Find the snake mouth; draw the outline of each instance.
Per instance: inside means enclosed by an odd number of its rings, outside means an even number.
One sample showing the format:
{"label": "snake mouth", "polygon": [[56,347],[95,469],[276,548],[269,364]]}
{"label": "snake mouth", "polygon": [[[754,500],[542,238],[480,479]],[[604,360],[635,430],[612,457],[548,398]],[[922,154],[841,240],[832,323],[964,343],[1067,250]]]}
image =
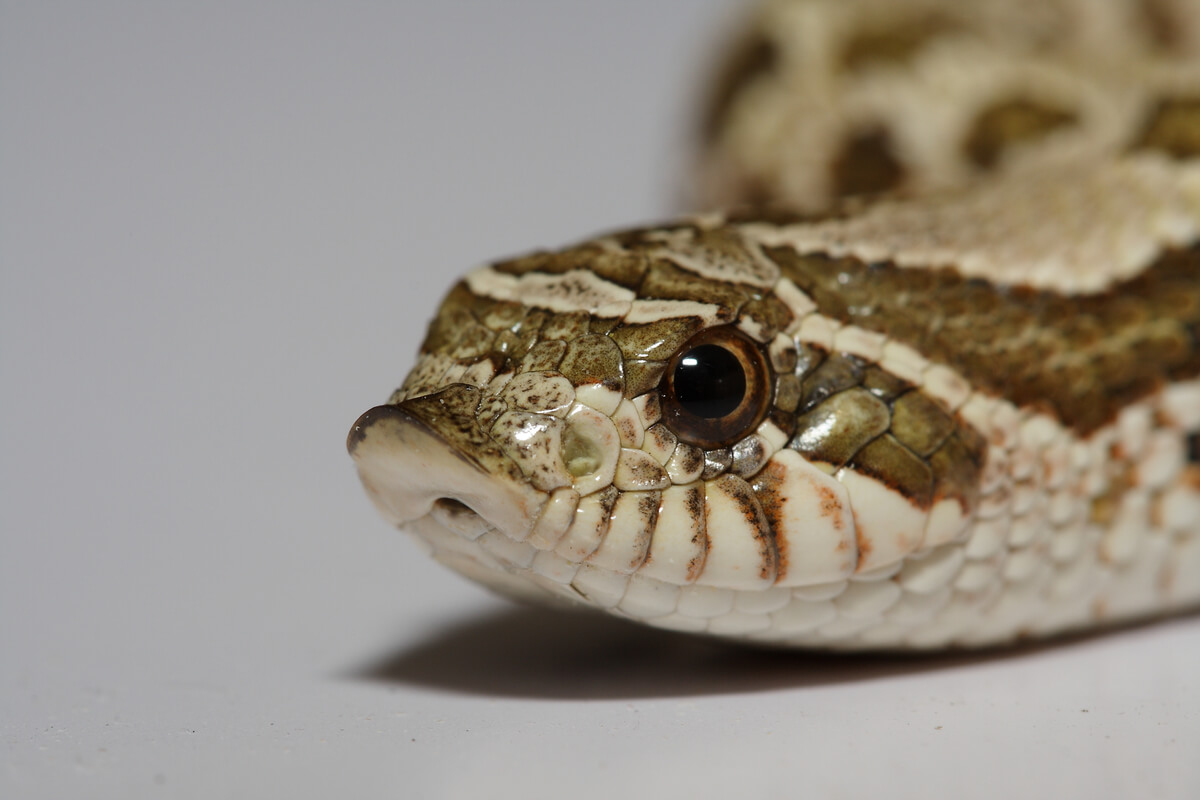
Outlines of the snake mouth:
{"label": "snake mouth", "polygon": [[478,402],[478,390],[468,386],[456,386],[435,394],[370,409],[354,423],[346,443],[367,494],[383,517],[397,526],[405,526],[430,515],[447,527],[482,531],[481,526],[491,527],[518,541],[527,538],[547,496],[530,486],[516,465],[479,426],[474,412]]}

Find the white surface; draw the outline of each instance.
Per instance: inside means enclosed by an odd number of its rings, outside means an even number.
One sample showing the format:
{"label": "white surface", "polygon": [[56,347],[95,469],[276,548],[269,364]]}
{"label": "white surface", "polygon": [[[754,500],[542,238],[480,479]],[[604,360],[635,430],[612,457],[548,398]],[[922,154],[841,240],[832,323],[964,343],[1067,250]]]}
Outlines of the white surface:
{"label": "white surface", "polygon": [[728,2],[544,3],[241,4],[11,3],[0,6],[0,723],[3,739],[0,797],[649,797],[738,795],[748,797],[1200,797],[1200,621],[1195,618],[1013,654],[916,660],[757,655],[652,633],[596,617],[566,617],[508,606],[436,566],[374,516],[342,446],[351,421],[400,382],[428,317],[452,276],[487,258],[669,213],[690,93]]}

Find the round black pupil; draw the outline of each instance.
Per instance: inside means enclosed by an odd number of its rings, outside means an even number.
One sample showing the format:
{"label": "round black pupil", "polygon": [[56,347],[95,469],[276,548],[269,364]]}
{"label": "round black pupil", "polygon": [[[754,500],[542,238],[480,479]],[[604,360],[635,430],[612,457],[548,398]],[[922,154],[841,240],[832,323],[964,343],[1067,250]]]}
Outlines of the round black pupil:
{"label": "round black pupil", "polygon": [[679,360],[673,375],[674,393],[679,404],[687,411],[697,416],[710,419],[721,418],[733,412],[742,402],[746,387],[746,378],[741,364],[731,352],[717,345],[705,343],[689,351]]}

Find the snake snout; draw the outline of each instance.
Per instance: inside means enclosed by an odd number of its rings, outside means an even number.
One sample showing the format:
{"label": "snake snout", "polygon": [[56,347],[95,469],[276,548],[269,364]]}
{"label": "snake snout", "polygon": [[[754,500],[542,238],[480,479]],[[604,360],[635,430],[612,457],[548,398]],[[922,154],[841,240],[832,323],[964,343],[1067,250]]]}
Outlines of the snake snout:
{"label": "snake snout", "polygon": [[395,404],[378,406],[367,411],[353,425],[346,444],[356,464],[364,488],[381,515],[399,527],[439,510],[469,510],[513,539],[524,539],[545,502],[545,495],[529,485],[515,465],[478,426],[468,397],[473,387],[452,387],[441,392]]}

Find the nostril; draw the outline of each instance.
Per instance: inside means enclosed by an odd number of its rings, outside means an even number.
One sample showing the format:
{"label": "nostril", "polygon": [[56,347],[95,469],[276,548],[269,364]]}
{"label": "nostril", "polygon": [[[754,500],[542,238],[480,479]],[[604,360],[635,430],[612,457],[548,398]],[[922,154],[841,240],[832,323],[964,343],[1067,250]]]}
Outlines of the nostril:
{"label": "nostril", "polygon": [[562,457],[568,472],[573,476],[577,478],[591,474],[599,468],[603,460],[601,451],[595,442],[579,431],[576,426],[570,426],[564,434],[562,442]]}
{"label": "nostril", "polygon": [[581,494],[587,494],[611,484],[620,452],[620,437],[614,424],[609,417],[585,405],[577,404],[566,416],[567,425],[560,442],[560,454],[567,473],[572,476],[574,488]]}

